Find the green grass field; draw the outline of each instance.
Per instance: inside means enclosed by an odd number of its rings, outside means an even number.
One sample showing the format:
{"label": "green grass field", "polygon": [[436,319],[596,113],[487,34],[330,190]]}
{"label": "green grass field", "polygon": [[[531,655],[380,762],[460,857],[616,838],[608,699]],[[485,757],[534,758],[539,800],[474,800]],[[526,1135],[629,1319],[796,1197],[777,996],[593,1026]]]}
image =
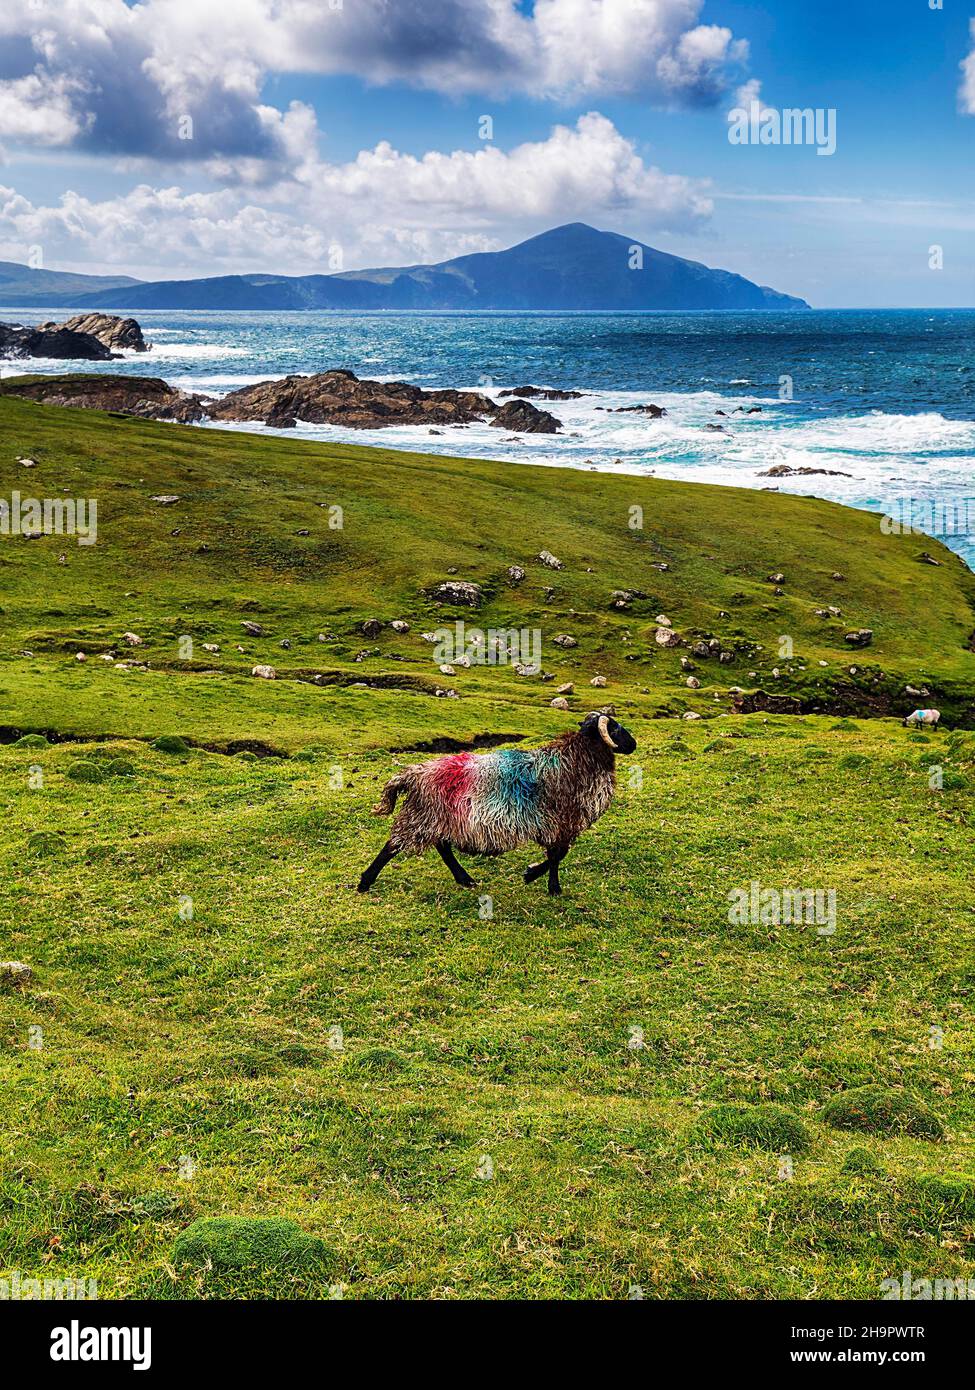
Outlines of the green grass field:
{"label": "green grass field", "polygon": [[[0,1278],[95,1279],[102,1297],[587,1298],[876,1298],[886,1277],[975,1278],[973,795],[975,780],[975,576],[933,540],[883,536],[874,516],[792,496],[300,442],[118,419],[0,399],[0,495],[97,497],[98,539],[0,537],[4,958],[31,966],[26,984],[0,978]],[[565,861],[560,900],[520,880],[530,852],[468,863],[479,888],[458,890],[436,857],[391,864],[366,898],[353,885],[386,834],[368,810],[389,773],[439,740],[545,740],[606,701],[639,740],[611,809]],[[485,665],[442,676],[421,633],[458,618],[483,627],[541,628],[548,683]],[[729,892],[751,885],[835,891],[835,929],[730,918]],[[689,642],[716,635],[735,661],[696,660],[697,691],[652,633],[662,612]],[[947,727],[916,734],[874,711],[911,707],[905,685],[929,689]],[[733,685],[822,705],[820,714],[730,713]],[[481,610],[440,609],[428,594],[451,571],[484,587]],[[409,634],[361,635],[370,617],[409,621]],[[869,626],[872,646],[851,654],[842,634]],[[570,714],[549,707],[557,685],[570,680]],[[610,598],[619,589],[645,593],[620,613]],[[543,546],[564,562],[557,572],[533,560]],[[253,679],[256,662],[275,665],[277,681]]]}

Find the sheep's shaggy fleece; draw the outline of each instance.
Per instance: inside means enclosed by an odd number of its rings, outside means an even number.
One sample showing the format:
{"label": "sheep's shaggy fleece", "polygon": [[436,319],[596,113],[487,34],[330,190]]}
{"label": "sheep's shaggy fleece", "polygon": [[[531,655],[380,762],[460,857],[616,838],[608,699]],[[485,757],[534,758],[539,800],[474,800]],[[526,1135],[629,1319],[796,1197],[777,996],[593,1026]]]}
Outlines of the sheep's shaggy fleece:
{"label": "sheep's shaggy fleece", "polygon": [[388,782],[374,814],[389,815],[399,794],[404,793],[407,799],[394,820],[389,843],[399,852],[419,853],[443,841],[469,853],[499,854],[532,842],[545,846],[570,843],[601,816],[612,800],[615,784],[614,757],[603,742],[573,731],[536,750],[506,749],[484,754],[464,752],[406,767]]}

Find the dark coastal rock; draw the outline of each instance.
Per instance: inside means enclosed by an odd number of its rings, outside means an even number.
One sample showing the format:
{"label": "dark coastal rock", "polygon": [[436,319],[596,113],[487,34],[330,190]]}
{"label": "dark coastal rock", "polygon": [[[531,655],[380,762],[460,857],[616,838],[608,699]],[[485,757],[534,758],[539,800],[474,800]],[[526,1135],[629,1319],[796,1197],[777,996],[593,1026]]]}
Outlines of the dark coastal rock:
{"label": "dark coastal rock", "polygon": [[23,358],[80,359],[96,361],[110,361],[114,354],[95,337],[59,327],[28,328],[21,325],[0,324],[0,356],[8,358]]}
{"label": "dark coastal rock", "polygon": [[405,382],[381,382],[358,378],[351,371],[338,369],[309,376],[294,375],[274,381],[256,383],[228,394],[209,408],[211,419],[222,420],[279,422],[292,420],[315,424],[333,424],[351,428],[372,429],[400,425],[460,425],[487,420],[504,427],[524,431],[555,432],[560,422],[523,400],[513,400],[500,407],[481,393],[449,389],[425,390]]}
{"label": "dark coastal rock", "polygon": [[153,345],[145,340],[139,323],[134,319],[99,313],[78,314],[60,324],[46,323],[39,325],[39,330],[50,330],[61,329],[94,337],[113,353],[129,350],[145,352]]}
{"label": "dark coastal rock", "polygon": [[816,475],[852,477],[850,474],[837,470],[804,466],[800,467],[793,467],[783,464],[779,464],[757,474],[758,476],[771,477],[810,476]]}
{"label": "dark coastal rock", "polygon": [[560,422],[548,412],[539,410],[527,401],[520,399],[508,401],[499,411],[491,422],[493,426],[524,432],[555,433],[560,427]]}
{"label": "dark coastal rock", "polygon": [[[207,411],[206,403],[198,396],[188,394],[171,387],[160,378],[125,376],[52,376],[39,381],[0,383],[0,392],[35,401],[42,404],[95,409],[139,416],[143,418],[192,423],[203,419]],[[99,349],[109,357],[108,351],[99,344]]]}
{"label": "dark coastal rock", "polygon": [[528,399],[560,400],[577,399],[581,398],[584,393],[573,390],[563,390],[555,388],[542,388],[530,385],[502,390],[498,393],[499,397],[516,397]]}
{"label": "dark coastal rock", "polygon": [[295,416],[291,414],[284,408],[278,408],[270,413],[264,421],[265,425],[272,428],[283,429],[287,429],[296,428],[297,422]]}
{"label": "dark coastal rock", "polygon": [[643,413],[648,415],[652,418],[660,418],[668,414],[666,409],[657,405],[652,403],[615,408],[610,408],[609,413]]}

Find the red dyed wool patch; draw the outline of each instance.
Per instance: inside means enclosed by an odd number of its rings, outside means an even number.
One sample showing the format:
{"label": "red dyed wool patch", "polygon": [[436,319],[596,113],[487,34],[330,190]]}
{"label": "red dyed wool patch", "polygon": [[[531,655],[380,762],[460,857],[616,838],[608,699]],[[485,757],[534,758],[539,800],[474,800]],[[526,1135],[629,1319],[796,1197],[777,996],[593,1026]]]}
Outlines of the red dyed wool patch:
{"label": "red dyed wool patch", "polygon": [[466,797],[470,790],[474,778],[476,755],[469,752],[454,754],[437,760],[432,775],[432,781],[443,801],[448,807],[453,808]]}

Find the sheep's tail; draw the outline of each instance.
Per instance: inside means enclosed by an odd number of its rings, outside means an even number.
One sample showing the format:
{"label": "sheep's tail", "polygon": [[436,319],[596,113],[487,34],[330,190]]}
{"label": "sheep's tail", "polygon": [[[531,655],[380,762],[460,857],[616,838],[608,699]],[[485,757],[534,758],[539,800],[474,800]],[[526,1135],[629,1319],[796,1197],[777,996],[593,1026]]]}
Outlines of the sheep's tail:
{"label": "sheep's tail", "polygon": [[409,772],[405,770],[393,776],[385,785],[380,800],[372,809],[372,814],[378,816],[387,816],[393,813],[398,795],[409,785],[410,779]]}

